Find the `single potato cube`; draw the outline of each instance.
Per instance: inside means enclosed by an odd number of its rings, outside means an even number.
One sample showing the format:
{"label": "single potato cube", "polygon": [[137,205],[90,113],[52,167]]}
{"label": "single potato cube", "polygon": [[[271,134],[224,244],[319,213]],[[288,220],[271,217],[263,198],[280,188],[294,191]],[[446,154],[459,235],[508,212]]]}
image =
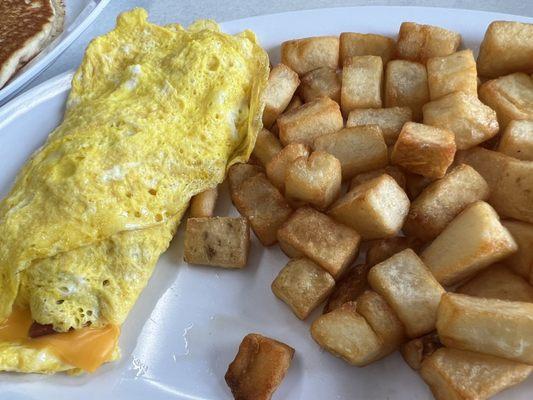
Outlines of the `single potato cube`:
{"label": "single potato cube", "polygon": [[299,143],[291,143],[285,147],[272,158],[266,166],[266,174],[273,185],[277,187],[281,192],[285,192],[285,181],[287,169],[294,161],[300,157],[307,157],[310,153],[309,146]]}
{"label": "single potato cube", "polygon": [[277,239],[277,231],[288,218],[291,214],[292,210],[278,190],[269,182],[265,175],[261,173],[250,178],[243,182],[235,195],[234,204],[238,211],[249,220],[251,226],[261,243],[266,246],[276,243]]}
{"label": "single potato cube", "polygon": [[322,135],[335,132],[341,129],[344,123],[338,103],[328,98],[319,98],[282,115],[278,118],[277,123],[279,130],[279,136],[282,144],[286,146],[290,143],[297,142],[312,145],[314,139]]}
{"label": "single potato cube", "polygon": [[296,316],[303,320],[307,318],[311,312],[323,302],[333,290],[335,284],[335,280],[330,274],[310,260],[302,258],[302,259],[291,260],[280,272],[273,282],[271,287],[274,294],[280,299],[290,306]]}
{"label": "single potato cube", "polygon": [[444,346],[487,354],[533,365],[533,303],[500,300],[483,298],[454,293],[446,293],[442,298],[437,315],[437,331]]}
{"label": "single potato cube", "polygon": [[430,178],[441,178],[445,175],[448,168],[453,162],[456,150],[454,134],[450,131],[443,129],[412,122],[407,122],[403,127],[393,149],[391,157],[391,162],[404,168],[410,172]]}
{"label": "single potato cube", "polygon": [[531,39],[533,36],[533,24],[524,23],[509,21],[494,21],[489,26],[481,43],[477,61],[479,73],[482,77],[495,78],[515,72],[520,72],[533,73],[533,43]]}
{"label": "single potato cube", "polygon": [[262,129],[257,136],[256,143],[252,154],[264,167],[268,164],[272,158],[282,150],[282,146],[276,136],[266,129]]}
{"label": "single potato cube", "polygon": [[389,37],[375,34],[366,34],[347,32],[343,32],[340,36],[340,62],[342,66],[345,60],[354,56],[365,56],[369,55],[382,57],[383,66],[394,57],[396,44],[395,40]]}
{"label": "single potato cube", "polygon": [[291,218],[278,230],[278,239],[282,248],[289,248],[293,250],[292,258],[295,250],[298,255],[303,255],[315,262],[327,271],[336,279],[340,277],[346,269],[356,259],[360,240],[360,235],[354,230],[335,221],[329,217],[309,207],[304,207],[295,211]]}
{"label": "single potato cube", "polygon": [[342,75],[341,100],[341,106],[343,114],[347,115],[352,110],[358,108],[381,108],[382,104],[381,96],[383,81],[383,63],[381,57],[368,55],[370,56],[358,56],[350,57],[344,60]]}
{"label": "single potato cube", "polygon": [[203,217],[201,218],[188,218],[187,220],[184,244],[184,258],[187,263],[194,264],[216,266],[228,268],[242,268],[246,266],[250,244],[250,229],[247,219],[240,217]]}
{"label": "single potato cube", "polygon": [[427,62],[427,69],[430,99],[435,100],[445,95],[458,91],[464,92],[473,96],[477,96],[477,88],[478,84],[477,79],[476,61],[471,50],[467,49],[442,57],[438,57],[430,58]]}
{"label": "single potato cube", "polygon": [[332,36],[322,36],[320,37],[312,37],[286,41],[281,44],[281,62],[289,67],[300,75],[321,67],[327,67],[335,69],[339,66],[339,38]]}
{"label": "single potato cube", "polygon": [[297,73],[292,70],[284,64],[279,64],[271,69],[268,81],[263,93],[263,99],[265,103],[265,106],[263,114],[263,124],[266,128],[270,128],[279,115],[285,110],[292,98],[300,83]]}
{"label": "single potato cube", "polygon": [[238,352],[234,360],[229,366],[225,375],[225,379],[236,400],[270,400],[273,394],[283,380],[289,367],[294,354],[293,348],[281,342],[265,337],[261,335],[252,333],[245,336],[240,344]]}
{"label": "single potato cube", "polygon": [[515,272],[533,284],[533,225],[528,223],[517,221],[508,220],[506,221],[501,221],[503,226],[508,229],[518,246],[518,251],[503,260],[503,263],[510,267]]}
{"label": "single potato cube", "polygon": [[340,104],[341,82],[341,77],[337,70],[327,67],[323,67],[309,72],[303,76],[300,88],[300,93],[306,103],[317,99],[321,97],[327,97]]}
{"label": "single potato cube", "polygon": [[308,157],[303,156],[296,159],[288,167],[286,171],[285,182],[285,195],[290,203],[300,205],[309,204],[314,206],[319,209],[325,209],[335,201],[340,193],[341,185],[341,165],[338,159],[328,153],[320,151],[315,151]]}
{"label": "single potato cube", "polygon": [[532,371],[533,367],[524,364],[506,360],[500,358],[472,352],[446,348],[441,348],[425,359],[422,364],[420,372],[421,376],[429,386],[436,400],[480,400],[487,399],[504,390],[520,383],[526,379]]}
{"label": "single potato cube", "polygon": [[515,73],[485,82],[479,88],[479,96],[480,100],[496,112],[499,124],[501,129],[505,129],[512,120],[533,120],[533,78],[523,73]]}
{"label": "single potato cube", "polygon": [[457,149],[462,150],[471,148],[493,137],[498,133],[499,127],[496,113],[490,108],[479,101],[477,97],[461,92],[454,92],[439,99],[426,104],[423,108],[423,122],[425,124],[449,130],[454,133]]}
{"label": "single potato cube", "polygon": [[231,196],[233,200],[235,194],[238,190],[243,182],[249,178],[259,174],[263,172],[262,168],[256,165],[245,163],[238,163],[231,166],[228,171],[228,182]]}
{"label": "single potato cube", "polygon": [[533,120],[519,120],[515,121],[511,121],[507,126],[501,137],[498,148],[498,151],[515,158],[526,161],[533,161]]}
{"label": "single potato cube", "polygon": [[459,283],[472,276],[484,268],[503,259],[517,250],[517,245],[510,233],[500,222],[498,215],[490,205],[481,200],[470,205],[455,218],[442,232],[421,254],[421,258],[441,284],[448,286]]}
{"label": "single potato cube", "polygon": [[352,127],[368,125],[377,125],[381,130],[386,143],[389,146],[393,145],[396,141],[401,129],[405,123],[412,120],[412,110],[408,107],[391,107],[376,109],[371,108],[363,109],[356,109],[351,111],[348,116],[347,123],[347,127]]}
{"label": "single potato cube", "polygon": [[334,355],[343,359],[353,365],[360,366],[364,366],[383,357],[383,343],[365,319],[356,310],[356,302],[349,302],[334,310],[317,318],[311,325],[311,334],[314,340],[322,347]]}
{"label": "single potato cube", "polygon": [[478,297],[489,298],[512,301],[533,302],[533,287],[523,278],[512,271],[504,265],[492,265],[481,272],[473,278],[457,289],[457,293]]}
{"label": "single potato cube", "polygon": [[353,228],[362,236],[363,240],[378,239],[393,236],[398,233],[402,226],[409,209],[410,202],[406,194],[391,176],[385,174],[379,177],[366,182],[352,189],[332,206],[329,213],[335,219]]}
{"label": "single potato cube", "polygon": [[417,371],[420,370],[423,361],[437,350],[442,347],[436,331],[418,338],[415,338],[404,344],[400,348],[401,354],[407,364],[413,369]]}
{"label": "single potato cube", "polygon": [[378,169],[366,172],[360,173],[354,176],[350,182],[349,190],[361,184],[384,174],[391,176],[398,184],[404,191],[406,187],[406,179],[405,174],[398,166],[388,165],[383,168]]}
{"label": "single potato cube", "polygon": [[415,200],[425,188],[435,181],[435,179],[426,177],[416,174],[405,172],[406,192],[411,200]]}
{"label": "single potato cube", "polygon": [[218,191],[217,187],[209,189],[196,195],[191,199],[190,208],[190,217],[194,218],[203,217],[211,217],[214,215],[214,211],[216,203],[218,196]]}
{"label": "single potato cube", "polygon": [[386,67],[385,82],[384,99],[385,107],[409,107],[412,112],[413,121],[420,121],[422,118],[422,106],[429,101],[429,92],[426,67],[422,64],[414,62],[402,60],[393,60],[388,63]]}
{"label": "single potato cube", "polygon": [[435,181],[427,186],[417,198],[413,201],[403,228],[404,233],[415,236],[424,241],[428,241],[437,237],[452,220],[470,204],[480,200],[486,200],[489,195],[489,188],[487,183],[475,169],[465,164],[459,164],[441,179]]}
{"label": "single potato cube", "polygon": [[388,157],[387,148],[382,134],[380,128],[374,125],[365,126],[342,129],[336,132],[321,136],[315,139],[313,146],[316,151],[323,151],[331,154],[337,158],[341,163],[342,175],[343,179],[349,179],[359,173],[381,168],[386,166],[388,162]]}
{"label": "single potato cube", "polygon": [[397,53],[399,58],[424,63],[430,58],[440,56],[446,56],[456,52],[461,43],[461,34],[439,27],[419,24],[412,22],[403,22],[400,27],[397,45]]}
{"label": "single potato cube", "polygon": [[337,282],[333,291],[329,297],[322,313],[327,313],[338,308],[347,302],[354,301],[368,288],[367,275],[370,268],[368,265],[363,264],[359,264],[348,270],[341,280]]}
{"label": "single potato cube", "polygon": [[420,248],[422,244],[418,239],[411,237],[397,237],[378,240],[370,244],[366,254],[366,265],[373,266],[384,261],[397,253],[409,248],[417,252]]}

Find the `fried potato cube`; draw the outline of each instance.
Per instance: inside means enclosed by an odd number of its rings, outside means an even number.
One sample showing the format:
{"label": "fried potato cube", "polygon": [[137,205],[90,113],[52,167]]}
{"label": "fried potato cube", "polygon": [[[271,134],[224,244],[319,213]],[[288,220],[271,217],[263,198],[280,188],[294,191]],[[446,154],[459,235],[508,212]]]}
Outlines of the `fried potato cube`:
{"label": "fried potato cube", "polygon": [[300,83],[300,81],[297,73],[284,64],[279,64],[271,69],[268,81],[263,93],[263,99],[265,103],[265,106],[263,114],[263,124],[267,129],[271,126],[279,115],[283,112],[288,105],[297,89]]}
{"label": "fried potato cube", "polygon": [[330,209],[329,214],[338,221],[351,227],[357,231],[364,240],[377,239],[393,236],[398,233],[402,226],[409,209],[410,202],[406,194],[391,176],[385,174],[360,185],[351,190],[337,201]]}
{"label": "fried potato cube", "polygon": [[256,165],[245,163],[238,163],[231,166],[228,171],[228,182],[231,196],[233,200],[235,194],[238,190],[243,182],[247,179],[263,172],[262,168]]}
{"label": "fried potato cube", "polygon": [[214,211],[216,203],[218,196],[218,191],[217,187],[209,189],[196,195],[191,199],[190,208],[190,217],[196,218],[199,217],[210,217],[214,215]]}
{"label": "fried potato cube", "polygon": [[507,126],[501,137],[498,148],[498,151],[515,158],[526,161],[533,161],[533,120],[519,120],[515,121],[511,121]]}
{"label": "fried potato cube", "polygon": [[394,57],[395,53],[396,42],[391,38],[386,36],[374,34],[365,34],[349,32],[344,32],[340,34],[340,62],[342,66],[345,60],[354,56],[365,56],[369,55],[381,57],[384,65]]}
{"label": "fried potato cube", "polygon": [[485,82],[479,88],[479,96],[480,100],[496,112],[499,124],[501,129],[505,129],[512,120],[533,120],[533,78],[523,73],[515,73]]}
{"label": "fried potato cube", "polygon": [[300,88],[300,93],[306,103],[322,97],[328,97],[340,104],[341,82],[341,75],[336,71],[338,70],[326,67],[322,67],[309,72],[302,77]]}
{"label": "fried potato cube", "polygon": [[225,375],[225,379],[236,400],[270,400],[274,392],[278,388],[285,376],[294,355],[294,349],[291,347],[279,341],[257,334],[252,333],[245,336],[240,344],[238,352],[235,358],[229,366]]}
{"label": "fried potato cube", "polygon": [[277,231],[288,218],[291,214],[292,210],[281,194],[268,180],[265,175],[261,173],[250,178],[243,182],[238,190],[235,194],[234,202],[235,206],[240,213],[248,219],[253,230],[263,245],[268,246],[277,242]]}
{"label": "fried potato cube", "polygon": [[480,200],[486,200],[489,195],[489,188],[487,183],[475,169],[465,164],[459,164],[441,179],[435,181],[426,187],[418,197],[412,202],[403,230],[406,234],[415,236],[424,241],[428,241],[437,237],[452,220],[470,204]]}
{"label": "fried potato cube", "polygon": [[308,204],[312,205],[319,209],[325,209],[335,201],[339,195],[341,188],[341,164],[338,159],[328,153],[320,151],[315,151],[308,157],[298,157],[293,163],[289,165],[286,171],[285,184],[285,195],[290,203],[299,205]]}
{"label": "fried potato cube", "polygon": [[296,316],[303,320],[307,318],[311,312],[323,302],[333,290],[335,284],[335,280],[330,274],[310,260],[303,258],[301,259],[291,260],[280,272],[273,282],[271,286],[273,293],[280,299],[290,306]]}
{"label": "fried potato cube", "polygon": [[512,271],[504,265],[492,265],[481,272],[473,278],[457,289],[457,293],[478,297],[489,298],[512,301],[533,302],[533,287],[523,278]]}
{"label": "fried potato cube", "polygon": [[508,220],[506,221],[501,221],[503,226],[508,229],[518,246],[518,250],[502,261],[515,272],[526,279],[533,284],[533,225],[525,222]]}
{"label": "fried potato cube", "polygon": [[319,98],[282,115],[277,119],[277,123],[279,130],[279,136],[282,144],[287,145],[291,143],[297,142],[311,145],[314,139],[322,135],[338,131],[342,128],[344,123],[338,103],[328,98]]}
{"label": "fried potato cube", "polygon": [[498,215],[490,205],[481,200],[470,205],[456,217],[452,221],[421,254],[421,258],[441,284],[448,286],[461,282],[488,266],[501,260],[517,250],[517,245],[510,233],[500,222]]}
{"label": "fried potato cube", "polygon": [[283,193],[285,189],[285,181],[287,168],[292,162],[300,157],[307,157],[310,153],[309,146],[299,143],[291,143],[285,147],[273,157],[266,166],[266,173],[269,179],[275,187],[276,186]]}
{"label": "fried potato cube", "polygon": [[429,59],[433,57],[446,56],[456,52],[461,43],[461,34],[439,27],[419,24],[412,22],[403,22],[400,27],[397,45],[397,54],[399,58],[424,63]]}
{"label": "fried potato cube", "polygon": [[442,294],[446,292],[412,249],[405,249],[371,268],[368,277],[369,284],[374,290],[385,298],[389,305],[393,308],[404,325],[408,337],[413,338],[421,336],[434,330],[437,316],[437,310]]}
{"label": "fried potato cube", "polygon": [[360,240],[360,235],[351,228],[338,223],[328,216],[309,207],[304,207],[295,211],[291,218],[278,230],[278,239],[281,244],[286,245],[315,262],[331,274],[335,279],[339,278],[346,269],[356,258]]}
{"label": "fried potato cube", "polygon": [[281,44],[281,62],[295,71],[300,75],[321,67],[327,67],[335,69],[339,66],[339,38],[332,36],[321,36],[319,37],[312,37],[286,41]]}
{"label": "fried potato cube", "polygon": [[184,244],[184,258],[187,263],[194,264],[216,266],[227,268],[242,268],[246,266],[250,244],[250,227],[248,222],[245,218],[239,217],[235,218],[231,217],[204,217],[200,218],[188,218],[187,220]]}
{"label": "fried potato cube", "polygon": [[416,199],[425,188],[435,181],[435,179],[426,177],[408,172],[405,172],[405,179],[406,183],[405,188],[409,198],[412,200]]}
{"label": "fried potato cube", "polygon": [[414,370],[420,370],[423,361],[437,350],[442,347],[436,331],[418,338],[415,338],[404,344],[400,348],[401,354],[407,364]]}
{"label": "fried potato cube", "polygon": [[347,302],[354,301],[368,288],[367,275],[370,268],[368,265],[360,264],[349,269],[343,277],[337,282],[333,291],[329,297],[322,313],[327,313],[338,308]]}
{"label": "fried potato cube", "polygon": [[350,182],[350,190],[359,185],[369,180],[373,179],[382,175],[386,174],[392,177],[404,191],[406,187],[406,179],[405,174],[398,166],[388,165],[383,168],[378,169],[366,172],[360,173],[354,176]]}
{"label": "fried potato cube", "polygon": [[444,176],[448,168],[453,162],[456,150],[454,134],[448,130],[434,127],[413,122],[407,122],[404,125],[394,146],[391,157],[391,162],[402,167],[411,172],[431,178],[440,178]]}
{"label": "fried potato cube", "polygon": [[407,122],[412,120],[412,110],[408,107],[391,107],[376,109],[371,108],[365,109],[356,109],[351,111],[348,116],[347,123],[347,127],[352,127],[368,125],[375,125],[379,126],[381,130],[386,143],[389,146],[395,143],[403,125]]}
{"label": "fried potato cube", "polygon": [[422,118],[422,106],[429,101],[429,92],[426,67],[422,64],[414,62],[402,60],[393,60],[388,63],[386,67],[385,80],[384,101],[385,107],[409,107],[412,112],[412,117],[414,121],[420,121]]}
{"label": "fried potato cube", "polygon": [[352,110],[358,108],[381,108],[382,104],[381,96],[383,81],[383,62],[380,56],[358,56],[350,57],[344,60],[342,75],[341,98],[341,106],[343,114],[347,115]]}
{"label": "fried potato cube", "polygon": [[282,146],[276,136],[266,129],[262,129],[257,136],[256,143],[252,154],[264,167],[268,164],[272,158],[282,150]]}
{"label": "fried potato cube", "polygon": [[479,74],[489,78],[494,78],[516,72],[520,72],[533,73],[533,43],[531,39],[533,36],[533,24],[523,23],[511,21],[494,21],[488,27],[480,47],[479,53],[477,61]]}
{"label": "fried potato cube", "polygon": [[341,165],[343,179],[349,179],[358,173],[385,167],[388,162],[388,157],[387,148],[382,134],[380,128],[374,125],[349,128],[345,128],[336,132],[321,136],[315,139],[313,146],[316,151],[324,151],[333,155],[340,161]]}
{"label": "fried potato cube", "polygon": [[490,108],[482,103],[477,97],[461,92],[454,92],[439,99],[426,104],[423,108],[423,122],[425,124],[449,130],[454,133],[457,149],[462,150],[471,148],[491,138],[497,134],[499,129],[496,113]]}
{"label": "fried potato cube", "polygon": [[458,91],[464,92],[473,96],[477,96],[477,85],[478,87],[476,64],[472,51],[469,48],[443,57],[436,57],[430,58],[427,62],[427,68],[429,91],[431,100],[435,100],[445,95]]}
{"label": "fried potato cube", "polygon": [[378,240],[372,243],[369,247],[366,254],[366,265],[373,266],[384,261],[397,253],[409,248],[414,250],[415,252],[419,250],[422,244],[418,239],[411,237],[394,237],[390,238]]}
{"label": "fried potato cube", "polygon": [[446,293],[442,298],[437,315],[437,331],[441,341],[445,346],[464,350],[468,350],[491,355],[529,364],[533,364],[533,303],[500,300],[483,298],[454,293]]}
{"label": "fried potato cube", "polygon": [[436,400],[480,400],[487,399],[500,392],[525,380],[531,372],[533,367],[524,364],[506,360],[500,358],[472,352],[446,348],[440,348],[424,360],[420,372],[421,376],[429,386]]}
{"label": "fried potato cube", "polygon": [[317,318],[311,325],[311,334],[314,340],[322,347],[334,355],[343,359],[349,363],[358,366],[364,366],[382,357],[383,349],[383,343],[365,319],[356,310],[356,302],[349,302],[334,310]]}

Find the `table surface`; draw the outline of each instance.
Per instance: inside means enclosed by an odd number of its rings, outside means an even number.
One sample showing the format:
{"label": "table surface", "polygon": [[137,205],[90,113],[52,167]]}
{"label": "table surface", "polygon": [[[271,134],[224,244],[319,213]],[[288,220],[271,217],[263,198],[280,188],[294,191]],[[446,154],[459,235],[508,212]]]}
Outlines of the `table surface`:
{"label": "table surface", "polygon": [[113,29],[118,14],[134,7],[142,7],[148,10],[151,22],[162,23],[176,22],[186,25],[199,18],[210,18],[220,22],[258,15],[305,9],[332,7],[372,5],[417,6],[424,6],[458,8],[506,13],[533,17],[533,0],[390,0],[378,1],[340,0],[240,0],[112,0],[92,25],[41,75],[27,88],[32,87],[56,75],[76,67],[80,64],[84,51],[90,40]]}

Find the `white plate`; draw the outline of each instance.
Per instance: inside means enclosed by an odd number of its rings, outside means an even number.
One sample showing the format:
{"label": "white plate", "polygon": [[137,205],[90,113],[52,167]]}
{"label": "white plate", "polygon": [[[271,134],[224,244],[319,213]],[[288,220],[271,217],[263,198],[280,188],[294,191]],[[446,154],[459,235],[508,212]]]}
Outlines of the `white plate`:
{"label": "white plate", "polygon": [[110,0],[63,0],[65,6],[66,12],[64,24],[64,29],[60,35],[42,51],[14,75],[0,90],[0,105],[5,103],[12,98],[41,73],[63,52],[67,49],[74,40],[93,22]]}
{"label": "white plate", "polygon": [[[318,311],[305,322],[299,321],[285,304],[275,298],[270,291],[270,284],[288,259],[275,247],[265,250],[254,238],[249,265],[244,271],[234,271],[186,265],[182,261],[182,234],[180,230],[169,249],[162,257],[153,276],[124,325],[120,342],[123,354],[121,361],[103,366],[96,374],[77,377],[0,374],[0,397],[7,399],[91,399],[102,398],[131,400],[139,398],[205,400],[232,399],[223,378],[228,364],[233,358],[242,337],[249,332],[258,332],[281,340],[296,348],[296,356],[285,380],[274,397],[279,400],[380,399],[408,400],[431,399],[429,391],[419,377],[395,354],[364,368],[352,367],[318,348],[309,335],[309,322],[318,316]],[[461,32],[467,46],[474,47],[479,43],[489,22],[503,19],[533,22],[533,19],[500,14],[435,8],[406,8],[363,7],[306,11],[257,17],[222,24],[225,31],[233,33],[248,28],[254,29],[276,60],[279,43],[286,39],[321,34],[336,34],[342,31],[374,32],[395,35],[401,22],[407,20],[435,24]],[[5,195],[16,173],[28,157],[45,139],[47,135],[61,120],[71,74],[64,74],[27,92],[0,110],[0,196]],[[523,400],[530,399],[533,392],[533,378],[497,398]],[[217,209],[217,215],[235,214],[224,188],[224,196]]]}

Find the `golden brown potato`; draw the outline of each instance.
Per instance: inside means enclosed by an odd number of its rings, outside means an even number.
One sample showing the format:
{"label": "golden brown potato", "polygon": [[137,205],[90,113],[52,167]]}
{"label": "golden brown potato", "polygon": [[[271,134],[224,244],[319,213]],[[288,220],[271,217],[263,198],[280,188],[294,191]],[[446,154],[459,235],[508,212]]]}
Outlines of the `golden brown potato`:
{"label": "golden brown potato", "polygon": [[394,255],[388,259],[372,267],[368,275],[368,280],[372,288],[386,299],[388,303],[396,312],[400,321],[404,324],[408,337],[413,338],[421,336],[434,330],[437,316],[437,310],[442,294],[446,292],[412,249],[406,249]]}
{"label": "golden brown potato", "polygon": [[268,164],[273,157],[281,151],[282,147],[279,141],[276,136],[266,129],[262,129],[257,136],[256,143],[252,154],[264,167]]}
{"label": "golden brown potato", "polygon": [[483,298],[454,293],[446,293],[442,298],[437,315],[437,331],[444,346],[487,354],[533,365],[533,303],[500,300]]}
{"label": "golden brown potato", "polygon": [[300,87],[300,92],[305,102],[309,102],[321,97],[328,97],[340,104],[341,82],[341,75],[336,71],[338,70],[326,67],[322,67],[309,72],[302,77],[302,81]]}
{"label": "golden brown potato", "polygon": [[259,166],[251,164],[245,163],[238,163],[231,166],[228,171],[228,182],[231,194],[235,192],[239,189],[241,184],[247,179],[260,173],[264,170]]}
{"label": "golden brown potato", "polygon": [[335,283],[334,278],[327,272],[309,259],[302,258],[290,261],[280,272],[273,282],[271,287],[274,294],[280,299],[290,306],[296,316],[303,320],[307,318],[311,312],[323,302],[333,290]]}
{"label": "golden brown potato", "polygon": [[341,163],[342,175],[343,179],[348,179],[358,173],[376,169],[386,166],[388,161],[387,147],[385,143],[380,129],[376,126],[371,125],[359,127],[341,129],[340,131],[321,136],[315,139],[313,146],[316,151],[323,151],[331,154],[337,158]]}
{"label": "golden brown potato", "polygon": [[234,199],[235,206],[240,213],[248,219],[253,230],[263,245],[268,246],[276,243],[277,229],[291,216],[292,210],[278,190],[271,184],[262,172],[244,181],[235,194]]}
{"label": "golden brown potato", "polygon": [[407,122],[412,120],[412,113],[410,107],[392,107],[376,109],[371,108],[363,109],[355,109],[350,112],[347,121],[347,127],[351,127],[369,125],[378,125],[382,131],[386,143],[389,147],[395,143],[403,125]]}
{"label": "golden brown potato", "polygon": [[512,271],[504,265],[492,265],[481,272],[465,284],[457,289],[457,293],[478,297],[491,298],[512,301],[533,302],[533,287],[523,278]]}
{"label": "golden brown potato", "polygon": [[285,145],[296,142],[312,145],[314,139],[322,135],[335,132],[341,129],[344,123],[338,103],[328,98],[319,98],[282,115],[278,118],[277,123],[279,130],[279,136],[282,144]]}
{"label": "golden brown potato", "polygon": [[471,203],[481,200],[486,200],[489,195],[489,188],[487,183],[475,169],[465,164],[459,164],[441,179],[435,181],[428,185],[412,203],[403,230],[406,234],[415,236],[424,241],[428,241],[436,238],[454,218]]}
{"label": "golden brown potato", "polygon": [[227,268],[242,268],[246,266],[250,244],[250,227],[248,221],[244,218],[240,217],[236,218],[228,217],[204,217],[200,218],[188,218],[186,226],[184,245],[184,259],[187,263],[194,264],[215,266]]}
{"label": "golden brown potato", "polygon": [[349,269],[343,277],[337,282],[333,291],[329,297],[327,302],[322,313],[327,313],[342,306],[345,303],[356,300],[368,287],[367,276],[370,267],[364,264],[360,264]]}
{"label": "golden brown potato", "polygon": [[384,99],[385,107],[401,107],[405,106],[410,108],[412,112],[412,117],[414,121],[420,121],[422,118],[422,106],[429,101],[429,92],[426,67],[422,64],[414,62],[402,60],[393,60],[388,63],[386,67],[385,82]]}
{"label": "golden brown potato", "polygon": [[284,378],[294,355],[294,349],[283,343],[263,336],[258,334],[249,334],[242,339],[238,352],[233,362],[229,366],[225,375],[225,379],[234,396],[235,400],[270,400],[272,395],[279,386]]}
{"label": "golden brown potato", "polygon": [[440,178],[444,176],[448,168],[453,162],[456,150],[454,134],[449,130],[434,127],[413,122],[407,122],[404,125],[394,146],[391,157],[391,162],[404,168],[410,172],[430,178]]}
{"label": "golden brown potato", "polygon": [[321,210],[325,209],[335,201],[339,195],[341,187],[341,165],[338,159],[328,153],[320,151],[315,151],[308,157],[303,156],[296,159],[288,167],[286,171],[285,182],[285,195],[290,203],[299,205],[310,204]]}
{"label": "golden brown potato", "polygon": [[500,392],[525,380],[531,372],[533,367],[524,364],[506,360],[500,358],[472,352],[446,348],[440,348],[424,360],[420,372],[422,377],[429,386],[436,400],[482,400],[487,399]]}
{"label": "golden brown potato", "polygon": [[397,53],[399,58],[424,63],[432,57],[445,56],[452,54],[458,49],[461,43],[461,34],[436,26],[418,24],[413,22],[403,22],[400,27],[397,45]]}
{"label": "golden brown potato", "polygon": [[342,358],[349,363],[358,366],[363,366],[383,357],[383,343],[365,319],[356,310],[356,302],[349,302],[334,310],[317,318],[311,325],[311,334],[314,340],[322,347],[334,355]]}
{"label": "golden brown potato", "polygon": [[263,92],[263,99],[265,103],[265,106],[263,114],[263,125],[269,129],[276,119],[285,109],[291,100],[300,83],[297,73],[292,70],[284,64],[279,64],[271,70],[267,84]]}
{"label": "golden brown potato", "polygon": [[216,203],[218,196],[218,190],[216,186],[215,188],[209,189],[196,195],[191,199],[189,216],[193,218],[202,217],[210,217],[214,215],[214,211]]}
{"label": "golden brown potato", "polygon": [[514,121],[511,121],[507,126],[501,137],[498,147],[498,151],[515,158],[526,161],[533,161],[533,120],[518,120]]}
{"label": "golden brown potato", "polygon": [[390,238],[378,240],[372,243],[369,247],[366,254],[366,265],[373,266],[386,260],[395,254],[408,248],[412,249],[416,252],[419,250],[422,244],[418,239],[410,237],[402,237],[399,236]]}
{"label": "golden brown potato", "polygon": [[382,168],[366,172],[360,173],[354,176],[350,182],[350,190],[359,185],[369,180],[373,179],[382,175],[386,174],[392,177],[405,192],[406,186],[406,179],[405,174],[398,166],[389,165]]}
{"label": "golden brown potato", "polygon": [[533,43],[531,39],[533,36],[533,24],[523,23],[511,21],[494,21],[488,27],[483,40],[481,44],[477,61],[479,74],[489,78],[494,78],[516,72],[520,72],[533,73]]}
{"label": "golden brown potato", "polygon": [[482,103],[477,97],[461,92],[454,92],[439,99],[426,104],[423,108],[423,120],[425,124],[449,130],[454,133],[457,149],[462,150],[471,148],[491,138],[497,134],[499,129],[496,113],[490,108]]}
{"label": "golden brown potato", "polygon": [[335,279],[339,278],[357,256],[360,239],[359,233],[350,228],[338,223],[328,216],[308,207],[297,209],[292,216],[278,231],[278,239],[283,249],[292,248],[292,258],[295,251],[297,255],[303,255],[317,263],[332,275]]}
{"label": "golden brown potato", "polygon": [[339,64],[339,38],[332,36],[323,36],[319,37],[312,37],[287,41],[281,44],[281,62],[295,71],[300,75],[321,67],[337,68]]}
{"label": "golden brown potato", "polygon": [[458,91],[464,92],[473,96],[477,96],[477,88],[478,84],[477,79],[476,62],[471,50],[467,49],[442,57],[438,57],[430,58],[427,62],[427,68],[429,91],[431,100],[435,100],[445,95]]}
{"label": "golden brown potato", "polygon": [[436,332],[432,332],[419,338],[415,338],[404,344],[400,348],[401,355],[410,367],[415,370],[420,370],[422,362],[442,346]]}
{"label": "golden brown potato", "polygon": [[396,44],[393,38],[375,34],[365,34],[349,32],[343,32],[340,36],[340,62],[343,66],[344,60],[354,56],[364,56],[369,55],[381,57],[384,65],[394,57]]}
{"label": "golden brown potato", "polygon": [[285,147],[273,157],[266,166],[266,173],[269,179],[275,187],[276,186],[283,193],[285,189],[285,182],[287,167],[295,160],[300,157],[306,157],[310,154],[310,150],[308,146],[300,143],[291,143]]}
{"label": "golden brown potato", "polygon": [[523,73],[515,73],[485,82],[479,88],[479,96],[480,100],[494,110],[497,114],[498,121],[501,129],[505,129],[511,120],[529,120],[533,119],[533,78]]}
{"label": "golden brown potato", "polygon": [[360,185],[351,190],[337,201],[330,209],[329,214],[338,221],[355,229],[364,240],[377,239],[393,236],[399,232],[402,226],[409,209],[410,202],[406,194],[391,176],[385,174]]}
{"label": "golden brown potato", "polygon": [[343,114],[346,115],[352,110],[358,108],[381,108],[382,104],[381,96],[383,81],[383,63],[381,57],[368,55],[369,56],[358,56],[350,57],[344,60],[342,75],[341,98],[341,106]]}
{"label": "golden brown potato", "polygon": [[533,225],[528,223],[517,221],[508,220],[506,221],[502,221],[502,225],[509,230],[509,231],[518,245],[518,251],[503,260],[503,263],[510,267],[515,272],[533,284]]}

